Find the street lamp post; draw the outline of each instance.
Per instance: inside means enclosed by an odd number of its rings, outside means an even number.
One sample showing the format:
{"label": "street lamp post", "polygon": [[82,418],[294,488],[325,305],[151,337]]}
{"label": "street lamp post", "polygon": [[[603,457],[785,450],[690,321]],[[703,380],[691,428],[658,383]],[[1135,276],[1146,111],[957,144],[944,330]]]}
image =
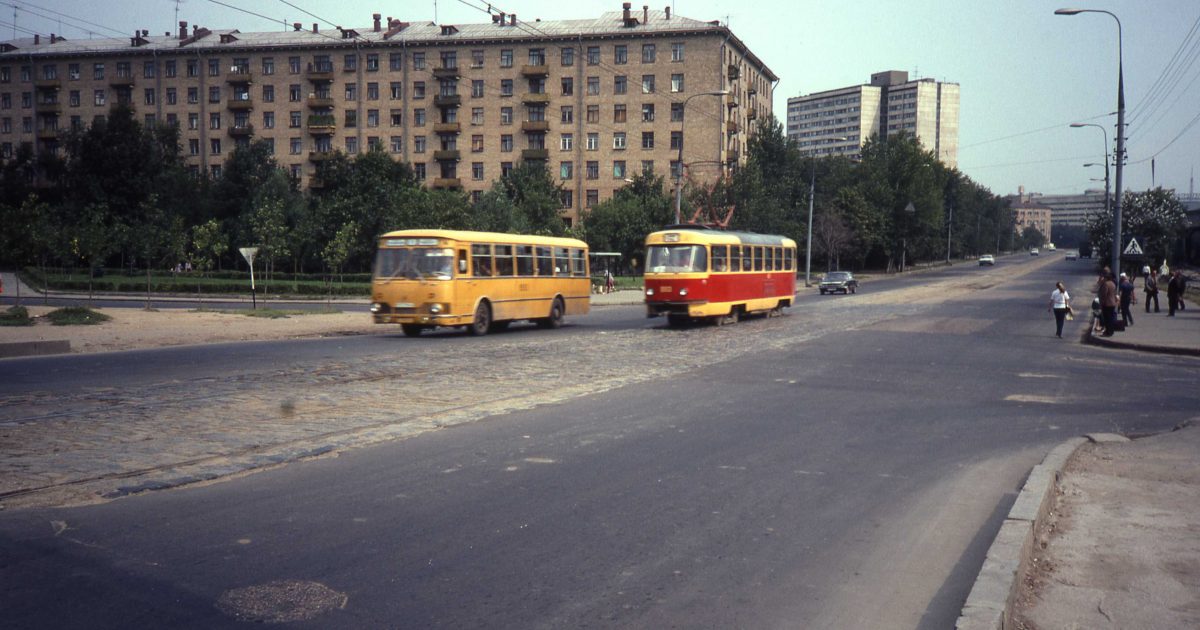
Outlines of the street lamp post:
{"label": "street lamp post", "polygon": [[683,159],[683,149],[684,141],[683,134],[686,117],[686,107],[688,102],[693,98],[701,96],[725,96],[731,93],[727,90],[720,90],[694,94],[684,99],[681,109],[680,134],[677,158],[677,168],[675,182],[674,217],[674,223],[678,225],[681,220],[682,178],[684,166]]}
{"label": "street lamp post", "polygon": [[[805,286],[810,288],[811,284],[811,257],[812,229],[814,209],[815,189],[815,175],[816,149],[814,148],[811,158],[810,200],[808,212],[806,252]],[[829,143],[844,141],[848,139],[844,137],[828,138]]]}
{"label": "street lamp post", "polygon": [[1118,99],[1116,142],[1114,158],[1115,162],[1115,199],[1112,203],[1113,217],[1112,272],[1114,276],[1119,273],[1122,231],[1122,210],[1121,203],[1123,166],[1125,155],[1124,147],[1125,133],[1124,124],[1125,108],[1123,88],[1123,39],[1121,22],[1115,14],[1106,10],[1092,9],[1062,8],[1055,11],[1055,15],[1076,15],[1080,13],[1103,13],[1109,15],[1117,22],[1118,30]]}

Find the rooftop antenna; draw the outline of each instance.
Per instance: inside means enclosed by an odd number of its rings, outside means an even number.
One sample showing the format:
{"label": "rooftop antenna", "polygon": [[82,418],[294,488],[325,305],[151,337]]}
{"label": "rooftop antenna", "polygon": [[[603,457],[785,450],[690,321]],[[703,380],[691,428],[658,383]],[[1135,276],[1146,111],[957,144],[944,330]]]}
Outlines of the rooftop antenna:
{"label": "rooftop antenna", "polygon": [[437,0],[433,0],[434,18],[434,24],[438,23],[438,11]]}
{"label": "rooftop antenna", "polygon": [[186,0],[173,0],[175,5],[175,9],[174,14],[175,19],[174,24],[178,25],[179,21],[179,17],[180,5]]}

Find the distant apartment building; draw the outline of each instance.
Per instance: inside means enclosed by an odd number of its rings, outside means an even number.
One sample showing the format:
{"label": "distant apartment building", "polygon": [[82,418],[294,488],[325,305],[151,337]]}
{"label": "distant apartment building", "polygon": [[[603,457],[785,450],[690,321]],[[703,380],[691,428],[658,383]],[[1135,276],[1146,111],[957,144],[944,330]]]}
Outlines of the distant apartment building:
{"label": "distant apartment building", "polygon": [[1052,208],[1042,202],[1042,197],[1038,195],[1029,195],[1025,194],[1024,188],[1020,186],[1018,195],[1007,197],[1014,214],[1015,230],[1019,235],[1029,226],[1035,227],[1045,238],[1047,242],[1052,242]]}
{"label": "distant apartment building", "polygon": [[959,116],[959,84],[925,79],[909,80],[907,71],[887,71],[873,74],[869,84],[846,87],[788,98],[786,129],[787,137],[795,141],[802,153],[821,156],[840,155],[856,159],[861,156],[862,144],[875,133],[882,138],[904,131],[918,138],[924,147],[950,167],[957,167]]}
{"label": "distant apartment building", "polygon": [[1006,197],[1012,202],[1014,209],[1022,202],[1029,202],[1050,208],[1051,212],[1051,227],[1085,227],[1087,217],[1093,214],[1101,214],[1106,212],[1105,195],[1104,190],[1087,190],[1081,194],[1061,195],[1046,195],[1039,193],[1026,193],[1023,187],[1019,187],[1018,195]]}
{"label": "distant apartment building", "polygon": [[418,178],[432,187],[458,189],[476,198],[503,174],[523,161],[542,161],[563,187],[563,216],[570,222],[621,187],[635,174],[650,171],[670,179],[684,166],[687,176],[703,181],[725,174],[745,161],[745,148],[757,120],[770,117],[776,75],[725,25],[673,15],[670,9],[634,11],[628,3],[595,19],[521,22],[516,15],[492,14],[490,23],[468,24],[411,23],[375,14],[371,28],[324,30],[295,23],[290,31],[249,33],[233,29],[210,30],[181,22],[178,34],[152,35],[141,29],[130,38],[69,41],[55,35],[0,42],[0,161],[10,159],[22,144],[39,153],[59,151],[61,131],[103,118],[115,102],[130,104],[146,123],[164,122],[178,126],[185,159],[193,172],[217,177],[234,148],[259,138],[270,143],[276,160],[303,186],[321,186],[314,176],[316,165],[338,152],[352,156],[376,147],[413,166]]}

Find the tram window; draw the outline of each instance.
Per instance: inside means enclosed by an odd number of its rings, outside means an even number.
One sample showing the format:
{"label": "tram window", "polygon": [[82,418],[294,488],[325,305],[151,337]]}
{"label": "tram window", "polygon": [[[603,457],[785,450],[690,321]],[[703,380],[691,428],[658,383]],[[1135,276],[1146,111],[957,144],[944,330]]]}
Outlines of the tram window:
{"label": "tram window", "polygon": [[753,271],[763,271],[763,247],[753,247]]}
{"label": "tram window", "polygon": [[741,247],[736,245],[734,246],[730,246],[730,271],[736,272],[741,270]]}
{"label": "tram window", "polygon": [[517,276],[534,276],[534,271],[533,246],[516,246]]}
{"label": "tram window", "polygon": [[723,245],[720,245],[711,247],[712,267],[714,272],[723,272],[727,271],[727,266],[726,262],[727,258],[727,246]]}
{"label": "tram window", "polygon": [[477,277],[490,277],[492,274],[491,244],[473,244],[471,248],[472,274]]}
{"label": "tram window", "polygon": [[495,245],[494,249],[495,259],[495,276],[513,276],[513,246],[509,245]]}
{"label": "tram window", "polygon": [[584,250],[573,248],[570,250],[571,262],[571,275],[576,276],[587,276],[586,259]]}
{"label": "tram window", "polygon": [[537,272],[539,276],[553,276],[553,261],[551,255],[551,247],[536,247],[537,263]]}
{"label": "tram window", "polygon": [[793,270],[793,258],[794,250],[791,248],[784,248],[784,270],[789,271]]}
{"label": "tram window", "polygon": [[569,257],[567,248],[563,247],[554,247],[554,270],[556,276],[570,276],[571,274]]}
{"label": "tram window", "polygon": [[749,246],[742,246],[742,270],[748,272],[753,270],[752,253],[753,248]]}
{"label": "tram window", "polygon": [[768,247],[764,250],[765,258],[765,270],[770,271],[774,270],[774,248]]}
{"label": "tram window", "polygon": [[782,256],[782,252],[781,248],[772,248],[773,252],[773,264],[772,269],[777,271],[782,270],[783,266]]}

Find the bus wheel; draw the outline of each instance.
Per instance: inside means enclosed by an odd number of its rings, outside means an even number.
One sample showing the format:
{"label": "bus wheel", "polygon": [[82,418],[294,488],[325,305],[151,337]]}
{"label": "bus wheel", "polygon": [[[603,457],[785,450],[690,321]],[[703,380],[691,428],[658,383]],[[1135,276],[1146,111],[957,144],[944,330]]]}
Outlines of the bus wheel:
{"label": "bus wheel", "polygon": [[538,323],[542,328],[555,329],[562,327],[564,316],[564,310],[562,302],[559,298],[555,298],[552,305],[549,317],[539,320]]}
{"label": "bus wheel", "polygon": [[489,332],[491,325],[491,309],[487,302],[481,301],[477,307],[474,316],[473,321],[468,327],[470,334],[478,336],[485,335]]}
{"label": "bus wheel", "polygon": [[668,325],[672,327],[681,327],[686,325],[691,320],[687,315],[670,313],[667,315]]}
{"label": "bus wheel", "polygon": [[401,324],[402,331],[405,336],[416,337],[420,335],[424,329],[424,326],[413,324]]}

